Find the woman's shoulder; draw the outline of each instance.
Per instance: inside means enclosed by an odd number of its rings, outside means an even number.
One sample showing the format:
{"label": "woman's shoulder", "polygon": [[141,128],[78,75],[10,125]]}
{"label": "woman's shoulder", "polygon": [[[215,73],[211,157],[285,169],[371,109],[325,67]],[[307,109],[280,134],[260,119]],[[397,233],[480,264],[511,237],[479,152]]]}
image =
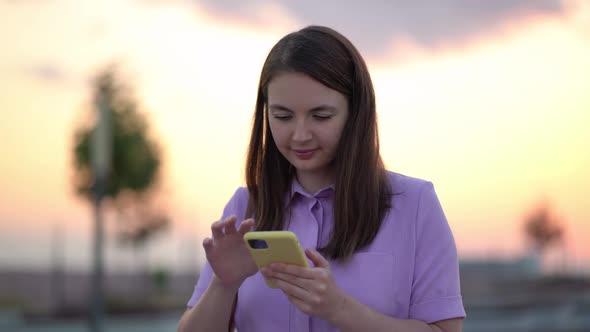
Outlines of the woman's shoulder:
{"label": "woman's shoulder", "polygon": [[240,206],[246,206],[248,202],[249,198],[249,191],[247,187],[239,186],[235,191],[231,199],[236,204]]}
{"label": "woman's shoulder", "polygon": [[235,191],[233,195],[233,198],[240,200],[248,200],[249,194],[248,188],[243,186],[239,186]]}
{"label": "woman's shoulder", "polygon": [[409,176],[393,172],[388,172],[388,176],[391,187],[391,200],[392,212],[399,218],[407,220],[415,220],[419,211],[428,211],[434,208],[440,208],[440,204],[434,186],[432,182],[424,179]]}
{"label": "woman's shoulder", "polygon": [[224,218],[232,214],[237,216],[240,218],[244,218],[246,213],[249,197],[249,192],[247,187],[238,187],[235,191],[226,205],[223,214]]}
{"label": "woman's shoulder", "polygon": [[386,171],[386,172],[393,195],[400,194],[405,194],[418,193],[426,187],[432,186],[432,182],[424,179],[414,177],[391,171]]}

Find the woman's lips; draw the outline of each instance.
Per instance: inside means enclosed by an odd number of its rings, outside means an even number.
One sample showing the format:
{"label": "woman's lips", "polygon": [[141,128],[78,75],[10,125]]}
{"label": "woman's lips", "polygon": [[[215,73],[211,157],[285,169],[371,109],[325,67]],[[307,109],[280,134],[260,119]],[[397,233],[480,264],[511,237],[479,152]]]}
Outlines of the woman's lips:
{"label": "woman's lips", "polygon": [[303,160],[307,160],[312,158],[314,153],[317,149],[294,149],[295,154],[298,158]]}

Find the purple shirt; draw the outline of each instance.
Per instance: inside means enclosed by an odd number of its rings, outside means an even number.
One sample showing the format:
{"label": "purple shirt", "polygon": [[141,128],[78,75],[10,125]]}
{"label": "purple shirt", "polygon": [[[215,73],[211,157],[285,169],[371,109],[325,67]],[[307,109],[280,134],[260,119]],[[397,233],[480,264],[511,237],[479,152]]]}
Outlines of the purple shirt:
{"label": "purple shirt", "polygon": [[[336,284],[348,294],[377,311],[396,318],[420,320],[429,323],[452,318],[465,317],[460,288],[457,252],[452,234],[432,184],[426,181],[388,172],[388,177],[393,190],[392,207],[386,215],[378,234],[369,246],[356,253],[344,263],[329,260]],[[261,274],[257,274],[245,280],[239,290],[235,316],[236,327],[240,332],[261,331],[338,331],[335,327],[326,321],[305,314],[292,305],[280,290],[267,287]],[[296,234],[303,248],[319,248],[328,243],[333,223],[333,186],[326,188],[313,195],[308,194],[297,181],[293,181],[292,189],[286,200],[292,210],[291,221],[288,229]],[[222,219],[235,214],[240,222],[245,216],[248,198],[247,188],[239,188],[225,208]],[[202,270],[193,294],[188,303],[189,308],[194,306],[208,286],[214,273],[207,262]]]}

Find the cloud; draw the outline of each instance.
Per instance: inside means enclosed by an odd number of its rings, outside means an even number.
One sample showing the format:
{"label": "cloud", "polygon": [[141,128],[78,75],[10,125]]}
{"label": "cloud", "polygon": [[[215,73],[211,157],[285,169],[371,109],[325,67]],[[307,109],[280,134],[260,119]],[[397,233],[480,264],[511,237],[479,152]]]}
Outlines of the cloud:
{"label": "cloud", "polygon": [[24,70],[27,75],[41,81],[53,84],[64,84],[68,82],[69,78],[64,69],[57,65],[49,63],[43,63],[41,64],[36,64],[26,68]]}
{"label": "cloud", "polygon": [[286,12],[303,25],[316,24],[330,26],[346,35],[363,51],[375,56],[389,49],[396,40],[410,40],[422,47],[432,49],[450,44],[466,42],[487,33],[491,33],[504,25],[518,21],[533,15],[562,15],[566,9],[565,1],[555,0],[432,0],[353,1],[325,0],[321,1],[307,0],[292,1],[252,0],[235,1],[229,0],[191,0],[194,4],[220,19],[240,20],[251,24],[262,25],[269,21],[263,19],[265,15],[263,8],[279,3]]}

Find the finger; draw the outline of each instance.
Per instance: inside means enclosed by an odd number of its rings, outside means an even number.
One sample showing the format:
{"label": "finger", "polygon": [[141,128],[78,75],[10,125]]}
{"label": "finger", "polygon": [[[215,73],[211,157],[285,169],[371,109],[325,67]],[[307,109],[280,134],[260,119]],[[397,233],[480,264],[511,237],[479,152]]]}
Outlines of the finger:
{"label": "finger", "polygon": [[233,217],[232,218],[226,219],[224,226],[224,234],[227,235],[231,235],[236,233],[237,231],[235,226],[237,219],[238,218]]}
{"label": "finger", "polygon": [[307,303],[299,299],[294,297],[288,296],[289,301],[294,305],[301,311],[307,314],[311,314],[311,310],[312,310],[311,306]]}
{"label": "finger", "polygon": [[254,224],[254,220],[252,219],[245,219],[240,225],[238,231],[242,236],[253,229]]}
{"label": "finger", "polygon": [[296,265],[279,263],[274,263],[270,265],[270,269],[274,272],[288,274],[299,278],[310,279],[315,279],[315,275],[314,271],[310,268]]}
{"label": "finger", "polygon": [[313,263],[315,267],[329,268],[330,264],[329,263],[320,253],[315,250],[309,248],[305,250],[306,255]]}
{"label": "finger", "polygon": [[210,238],[205,238],[202,243],[203,246],[206,252],[210,250],[212,248],[213,244],[213,240]]}
{"label": "finger", "polygon": [[233,219],[237,218],[233,215],[228,217],[225,220],[221,221],[221,220],[216,222],[212,224],[211,228],[212,230],[213,238],[220,238],[224,236],[224,228],[226,224],[227,223]]}
{"label": "finger", "polygon": [[273,281],[276,286],[284,292],[286,296],[298,299],[306,303],[312,296],[307,290],[285,281],[280,279],[274,278],[269,278],[269,280]]}
{"label": "finger", "polygon": [[282,280],[286,282],[301,288],[307,291],[309,291],[315,287],[316,281],[312,279],[302,278],[298,277],[294,275],[280,272],[276,272],[271,269],[264,269],[263,276],[270,277],[275,279]]}
{"label": "finger", "polygon": [[213,239],[217,239],[223,237],[223,221],[220,220],[213,223],[211,226],[212,235]]}

